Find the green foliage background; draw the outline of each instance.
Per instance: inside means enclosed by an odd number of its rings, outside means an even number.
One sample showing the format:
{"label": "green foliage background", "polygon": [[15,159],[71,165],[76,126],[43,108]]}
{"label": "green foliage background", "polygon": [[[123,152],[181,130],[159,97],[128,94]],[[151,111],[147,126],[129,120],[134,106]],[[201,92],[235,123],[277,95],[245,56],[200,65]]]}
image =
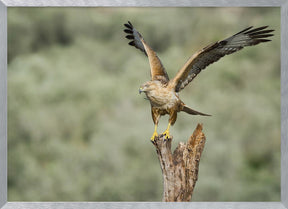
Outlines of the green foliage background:
{"label": "green foliage background", "polygon": [[[222,59],[205,70],[181,93],[181,97],[186,104],[197,110],[214,115],[210,117],[193,116],[181,113],[171,130],[174,148],[181,141],[186,141],[198,123],[203,123],[207,141],[200,165],[199,179],[196,185],[192,201],[280,201],[280,8],[8,8],[8,51],[9,57],[8,80],[8,201],[160,201],[162,194],[162,181],[161,172],[154,147],[149,140],[154,128],[150,113],[150,104],[138,94],[138,87],[149,78],[149,65],[146,57],[139,51],[129,46],[123,32],[123,24],[129,19],[142,34],[147,42],[157,51],[171,78],[190,56],[197,50],[213,42],[231,35],[251,25],[258,26],[268,25],[276,30],[271,42],[248,48]],[[159,132],[164,131],[167,125],[167,115],[160,120]]]}

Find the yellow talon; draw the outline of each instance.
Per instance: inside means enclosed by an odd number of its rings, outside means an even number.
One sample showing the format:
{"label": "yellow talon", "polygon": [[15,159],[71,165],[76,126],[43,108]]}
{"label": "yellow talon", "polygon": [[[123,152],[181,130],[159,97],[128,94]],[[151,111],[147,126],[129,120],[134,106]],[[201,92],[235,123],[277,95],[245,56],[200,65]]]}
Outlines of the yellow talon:
{"label": "yellow talon", "polygon": [[157,129],[157,125],[155,125],[154,132],[151,138],[151,142],[152,140],[154,142],[156,138],[157,137],[158,137]]}
{"label": "yellow talon", "polygon": [[163,132],[163,136],[165,136],[165,140],[166,139],[170,138],[169,130],[166,130]]}
{"label": "yellow talon", "polygon": [[169,130],[170,128],[170,123],[169,123],[167,128],[163,133],[163,134],[165,137],[165,139],[171,138]]}
{"label": "yellow talon", "polygon": [[157,132],[154,132],[151,138],[151,141],[153,141],[153,143],[158,136]]}

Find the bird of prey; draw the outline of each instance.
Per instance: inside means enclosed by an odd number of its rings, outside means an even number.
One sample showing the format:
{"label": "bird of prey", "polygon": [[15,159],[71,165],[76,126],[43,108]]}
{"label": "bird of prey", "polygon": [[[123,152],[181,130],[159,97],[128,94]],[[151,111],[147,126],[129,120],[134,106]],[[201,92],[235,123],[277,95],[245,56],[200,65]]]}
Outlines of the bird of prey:
{"label": "bird of prey", "polygon": [[140,33],[136,30],[129,20],[128,23],[124,24],[125,28],[126,38],[131,40],[128,44],[142,51],[148,58],[150,66],[151,80],[144,83],[139,89],[139,93],[144,92],[150,102],[153,121],[155,125],[154,133],[151,138],[153,143],[158,136],[157,126],[161,115],[169,114],[169,121],[167,129],[163,133],[165,140],[171,137],[169,132],[170,126],[174,124],[177,118],[177,113],[183,111],[189,114],[194,115],[211,116],[192,109],[184,104],[179,97],[179,92],[183,89],[203,70],[209,65],[219,60],[220,58],[238,51],[247,46],[251,46],[259,44],[259,43],[272,41],[266,38],[274,35],[270,33],[275,30],[267,30],[267,26],[255,28],[252,26],[245,29],[223,40],[210,44],[192,55],[184,65],[178,72],[174,78],[170,80],[166,71],[160,60],[153,49],[147,44]]}

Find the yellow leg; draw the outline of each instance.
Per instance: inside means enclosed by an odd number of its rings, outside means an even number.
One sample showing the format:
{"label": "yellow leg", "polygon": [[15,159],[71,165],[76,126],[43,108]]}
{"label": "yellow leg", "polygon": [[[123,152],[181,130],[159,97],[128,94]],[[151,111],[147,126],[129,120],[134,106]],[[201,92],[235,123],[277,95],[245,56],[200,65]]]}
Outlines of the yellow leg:
{"label": "yellow leg", "polygon": [[155,124],[154,132],[151,138],[151,141],[155,141],[156,137],[158,137],[157,130],[157,124]]}
{"label": "yellow leg", "polygon": [[164,136],[165,134],[165,139],[171,138],[170,135],[169,131],[170,127],[170,125],[172,124],[168,123],[168,127],[167,128],[163,133]]}

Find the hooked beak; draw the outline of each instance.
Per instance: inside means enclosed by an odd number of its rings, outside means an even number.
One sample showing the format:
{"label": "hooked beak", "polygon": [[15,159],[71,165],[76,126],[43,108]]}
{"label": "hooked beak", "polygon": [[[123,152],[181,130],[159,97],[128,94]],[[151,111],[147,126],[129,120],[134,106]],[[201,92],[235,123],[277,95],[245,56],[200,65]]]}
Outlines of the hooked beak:
{"label": "hooked beak", "polygon": [[139,94],[140,94],[144,91],[143,90],[140,86],[139,90]]}

